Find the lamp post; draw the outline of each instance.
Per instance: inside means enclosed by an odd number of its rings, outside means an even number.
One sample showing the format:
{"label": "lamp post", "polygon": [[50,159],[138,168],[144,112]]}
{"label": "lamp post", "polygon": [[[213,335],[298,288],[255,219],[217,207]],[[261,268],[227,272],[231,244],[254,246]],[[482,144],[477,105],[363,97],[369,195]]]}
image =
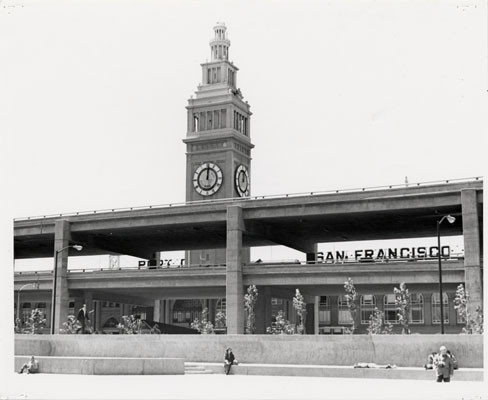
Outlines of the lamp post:
{"label": "lamp post", "polygon": [[81,251],[83,248],[83,246],[74,244],[76,245],[69,245],[55,251],[54,267],[53,282],[52,298],[51,311],[51,334],[55,333],[54,323],[55,325],[55,317],[56,297],[57,275],[57,264],[58,254],[62,251],[68,248],[73,248],[77,250],[77,251]]}
{"label": "lamp post", "polygon": [[440,304],[440,316],[441,330],[441,334],[444,334],[444,315],[443,294],[442,270],[441,257],[441,253],[440,230],[440,226],[445,218],[451,224],[455,222],[456,218],[450,215],[446,215],[439,220],[437,220],[437,231],[438,253],[438,258],[439,278],[439,282]]}
{"label": "lamp post", "polygon": [[34,282],[32,283],[28,283],[24,285],[18,290],[17,303],[17,312],[16,319],[19,320],[20,318],[20,292],[25,288],[29,286],[31,286],[36,289],[40,288],[39,287],[39,283],[38,282]]}

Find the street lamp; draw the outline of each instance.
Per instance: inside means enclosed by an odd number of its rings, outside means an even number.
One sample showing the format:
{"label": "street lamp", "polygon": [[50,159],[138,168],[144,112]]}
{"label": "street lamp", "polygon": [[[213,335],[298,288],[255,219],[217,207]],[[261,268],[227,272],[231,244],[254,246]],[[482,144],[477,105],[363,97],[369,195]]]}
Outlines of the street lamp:
{"label": "street lamp", "polygon": [[441,330],[441,334],[444,334],[444,315],[443,294],[442,271],[441,258],[441,254],[440,231],[440,226],[445,218],[451,224],[455,222],[456,218],[450,215],[445,215],[439,220],[437,220],[437,226],[438,256],[439,278],[439,282],[440,304],[440,314]]}
{"label": "street lamp", "polygon": [[51,334],[55,334],[54,330],[55,330],[54,326],[55,320],[56,293],[57,279],[57,264],[58,254],[62,251],[68,248],[73,248],[78,251],[81,251],[84,247],[80,245],[75,244],[77,245],[69,245],[55,251],[54,269],[53,280],[52,300],[51,311]]}
{"label": "street lamp", "polygon": [[25,288],[31,286],[36,289],[40,288],[39,287],[39,283],[38,282],[34,282],[32,283],[28,283],[24,285],[18,290],[17,303],[17,312],[16,319],[19,320],[20,318],[20,292]]}

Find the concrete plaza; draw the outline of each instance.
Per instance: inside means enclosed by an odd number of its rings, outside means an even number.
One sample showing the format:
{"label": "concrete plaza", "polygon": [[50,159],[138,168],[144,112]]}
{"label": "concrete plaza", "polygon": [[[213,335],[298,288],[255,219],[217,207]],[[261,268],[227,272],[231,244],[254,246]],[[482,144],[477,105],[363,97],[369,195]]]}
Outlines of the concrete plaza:
{"label": "concrete plaza", "polygon": [[326,378],[220,375],[147,376],[115,376],[36,374],[30,375],[8,374],[0,388],[0,399],[213,399],[334,399],[389,400],[393,399],[472,400],[488,400],[488,386],[483,382],[456,382],[455,378],[450,384],[441,384],[430,381],[335,378]]}

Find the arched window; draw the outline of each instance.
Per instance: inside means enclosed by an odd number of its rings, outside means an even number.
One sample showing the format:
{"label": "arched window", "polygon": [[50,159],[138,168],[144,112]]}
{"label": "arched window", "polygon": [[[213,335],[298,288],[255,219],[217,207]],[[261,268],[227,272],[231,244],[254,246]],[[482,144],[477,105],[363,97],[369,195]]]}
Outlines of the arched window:
{"label": "arched window", "polygon": [[370,317],[372,314],[376,305],[376,300],[374,295],[363,295],[360,299],[360,305],[361,323],[364,324],[368,324],[370,320]]}
{"label": "arched window", "polygon": [[392,324],[397,324],[399,323],[398,318],[397,305],[396,307],[395,300],[395,294],[388,294],[383,297],[384,314],[384,318],[385,322],[388,322]]}
{"label": "arched window", "polygon": [[411,302],[410,307],[410,324],[424,324],[424,304],[423,295],[420,293],[411,293],[410,298]]}
{"label": "arched window", "polygon": [[330,325],[331,323],[330,297],[328,296],[320,296],[319,309],[319,326],[324,325]]}
{"label": "arched window", "polygon": [[[438,293],[433,293],[432,296],[432,323],[435,324],[440,324],[441,319],[440,318],[440,294]],[[446,293],[443,293],[443,309],[444,323],[449,323],[448,297]]]}
{"label": "arched window", "polygon": [[338,322],[340,325],[349,324],[347,325],[352,324],[353,321],[349,310],[347,306],[347,304],[345,296],[340,296],[338,299]]}

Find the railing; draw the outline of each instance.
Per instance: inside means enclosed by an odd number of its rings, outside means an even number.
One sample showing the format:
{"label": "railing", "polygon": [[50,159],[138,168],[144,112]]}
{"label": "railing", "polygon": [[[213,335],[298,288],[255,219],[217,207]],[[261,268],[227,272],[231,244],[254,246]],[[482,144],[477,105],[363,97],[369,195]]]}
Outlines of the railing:
{"label": "railing", "polygon": [[142,206],[118,208],[95,210],[89,211],[71,212],[56,214],[26,217],[15,218],[14,221],[23,221],[52,218],[71,216],[90,215],[104,213],[114,213],[132,211],[178,207],[182,207],[203,204],[224,204],[238,202],[248,200],[260,200],[306,196],[349,193],[402,188],[434,185],[456,183],[478,181],[482,181],[483,177],[478,176],[476,177],[437,181],[433,181],[414,183],[383,186],[366,187],[349,189],[344,189],[321,191],[271,195],[243,197],[241,198],[231,198],[208,200],[203,200],[184,202],[171,203],[159,205]]}
{"label": "railing", "polygon": [[[286,260],[260,260],[245,264],[243,266],[275,266],[298,265],[324,265],[369,263],[380,264],[401,263],[424,262],[438,262],[438,257],[423,257],[421,258],[401,258],[393,259],[383,258],[379,259],[371,258],[352,259],[342,260],[306,261],[288,259]],[[72,274],[83,273],[103,272],[126,271],[132,271],[149,270],[154,271],[167,270],[186,269],[184,270],[207,268],[225,268],[227,264],[209,264],[207,265],[197,264],[191,265],[176,265],[155,267],[139,266],[134,267],[104,268],[95,267],[91,268],[69,269],[68,273]],[[29,275],[33,274],[38,275],[49,275],[53,273],[52,269],[42,271],[15,271],[15,275]],[[464,254],[454,254],[449,257],[442,257],[443,262],[454,262],[464,260]]]}

